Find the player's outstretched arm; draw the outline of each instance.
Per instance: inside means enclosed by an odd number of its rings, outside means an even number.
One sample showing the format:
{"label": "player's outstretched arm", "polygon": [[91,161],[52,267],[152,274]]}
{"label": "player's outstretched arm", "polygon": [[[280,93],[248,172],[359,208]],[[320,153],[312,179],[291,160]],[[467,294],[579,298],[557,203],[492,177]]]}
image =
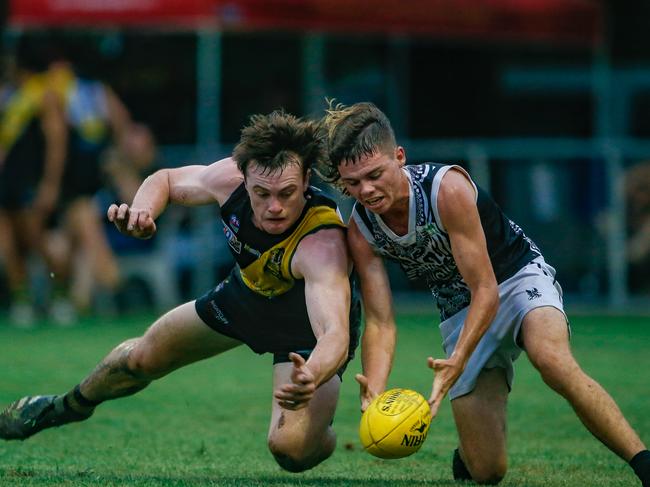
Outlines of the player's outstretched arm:
{"label": "player's outstretched arm", "polygon": [[359,275],[365,315],[365,325],[362,340],[362,362],[363,374],[358,374],[356,378],[360,385],[361,410],[364,411],[376,395],[384,391],[391,370],[396,340],[396,330],[390,285],[382,258],[376,255],[366,240],[360,232],[355,222],[351,220],[348,231],[348,243],[356,271]]}
{"label": "player's outstretched arm", "polygon": [[172,169],[160,170],[146,178],[138,190],[131,205],[125,203],[112,205],[108,208],[107,217],[124,234],[143,239],[152,237],[156,231],[155,221],[170,202],[188,206],[193,206],[216,203],[222,204],[239,184],[244,180],[231,157],[206,166],[193,165]]}
{"label": "player's outstretched arm", "polygon": [[299,409],[306,406],[318,387],[330,379],[345,362],[347,358],[349,342],[349,326],[350,290],[348,275],[349,260],[343,230],[337,228],[322,230],[306,237],[301,241],[292,262],[292,271],[295,276],[304,278],[306,304],[312,328],[318,342],[307,362],[295,353],[290,356],[294,366],[290,384],[285,384],[276,390],[274,394],[281,406],[290,409]]}
{"label": "player's outstretched arm", "polygon": [[453,353],[448,359],[438,359],[428,358],[428,366],[435,371],[432,393],[429,400],[433,417],[435,416],[444,397],[462,373],[472,353],[495,317],[499,304],[498,287],[487,249],[485,237],[476,203],[476,191],[467,177],[457,170],[450,170],[443,178],[438,196],[438,207],[441,221],[450,239],[453,255],[459,271],[471,292],[471,299],[466,319]]}
{"label": "player's outstretched arm", "polygon": [[45,215],[53,211],[56,207],[60,192],[61,183],[64,171],[68,142],[68,133],[62,100],[53,91],[49,90],[44,94],[41,110],[41,127],[45,141],[45,148],[43,173],[38,185],[37,192],[33,204],[35,209]]}

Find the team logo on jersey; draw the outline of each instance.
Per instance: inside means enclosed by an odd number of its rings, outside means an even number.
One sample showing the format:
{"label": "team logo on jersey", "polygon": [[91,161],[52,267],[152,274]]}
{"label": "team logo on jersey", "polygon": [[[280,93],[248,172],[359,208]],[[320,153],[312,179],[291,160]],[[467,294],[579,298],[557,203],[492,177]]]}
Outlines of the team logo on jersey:
{"label": "team logo on jersey", "polygon": [[242,246],[241,242],[237,239],[233,231],[228,227],[224,226],[223,230],[226,238],[230,247],[238,254],[240,254]]}
{"label": "team logo on jersey", "polygon": [[276,277],[282,279],[281,270],[281,265],[285,250],[284,248],[277,248],[270,251],[270,254],[265,265],[265,270],[267,271]]}
{"label": "team logo on jersey", "polygon": [[233,232],[237,233],[240,227],[240,222],[236,215],[232,214],[229,219],[230,227],[231,225]]}
{"label": "team logo on jersey", "polygon": [[542,297],[542,295],[538,290],[537,288],[534,288],[530,290],[527,289],[526,291],[528,298],[528,300],[531,300]]}

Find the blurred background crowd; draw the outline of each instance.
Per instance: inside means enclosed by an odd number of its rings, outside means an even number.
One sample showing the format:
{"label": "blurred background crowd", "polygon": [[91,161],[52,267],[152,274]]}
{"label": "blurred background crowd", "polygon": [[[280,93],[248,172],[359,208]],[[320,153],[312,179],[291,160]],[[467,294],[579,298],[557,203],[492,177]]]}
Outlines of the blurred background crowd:
{"label": "blurred background crowd", "polygon": [[[162,218],[158,236],[149,241],[128,240],[107,224],[105,213],[110,202],[130,202],[142,179],[158,168],[213,161],[228,155],[249,115],[281,108],[298,115],[321,116],[327,96],[344,103],[373,101],[389,115],[410,163],[444,161],[463,165],[540,247],[557,270],[569,304],[650,311],[650,3],[642,1],[550,0],[159,0],[147,1],[11,0],[0,5],[2,71],[0,77],[0,312],[15,326],[29,327],[45,320],[70,326],[86,315],[110,315],[150,308],[166,309],[214,285],[230,264],[216,208],[170,208]],[[421,289],[396,275],[392,275],[395,290],[416,293]]]}

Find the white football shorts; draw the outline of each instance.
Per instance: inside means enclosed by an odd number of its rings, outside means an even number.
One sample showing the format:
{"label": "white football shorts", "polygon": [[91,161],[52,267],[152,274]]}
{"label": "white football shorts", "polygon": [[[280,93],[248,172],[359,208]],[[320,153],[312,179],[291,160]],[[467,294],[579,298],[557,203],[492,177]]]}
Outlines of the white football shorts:
{"label": "white football shorts", "polygon": [[[538,307],[551,306],[556,308],[564,314],[561,287],[555,279],[556,270],[544,261],[543,257],[539,256],[517,272],[516,274],[499,285],[499,293],[500,305],[496,316],[471,356],[463,373],[448,393],[451,400],[469,393],[474,389],[481,370],[499,367],[505,370],[509,389],[511,389],[514,375],[513,363],[523,350],[517,340],[523,319],[528,312]],[[469,308],[466,307],[439,325],[443,340],[443,348],[448,358],[455,347]]]}

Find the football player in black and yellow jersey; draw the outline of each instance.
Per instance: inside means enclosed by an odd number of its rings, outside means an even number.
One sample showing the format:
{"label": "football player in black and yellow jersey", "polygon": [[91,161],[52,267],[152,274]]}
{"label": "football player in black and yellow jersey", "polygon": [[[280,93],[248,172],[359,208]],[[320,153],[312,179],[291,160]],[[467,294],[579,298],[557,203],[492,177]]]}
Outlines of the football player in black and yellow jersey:
{"label": "football player in black and yellow jersey", "polygon": [[350,263],[345,243],[344,226],[334,203],[309,186],[310,167],[325,154],[315,126],[280,111],[266,116],[253,116],[232,156],[207,166],[191,166],[159,171],[144,181],[131,204],[111,205],[107,216],[123,233],[140,238],[151,238],[156,232],[155,220],[170,202],[186,205],[220,204],[224,231],[237,265],[223,282],[195,301],[181,305],[161,317],[141,336],[118,345],[87,378],[65,395],[26,397],[10,405],[0,416],[0,438],[22,440],[45,428],[86,419],[101,402],[133,394],[175,369],[245,344],[258,353],[274,353],[274,398],[267,444],[280,466],[293,473],[311,468],[330,456],[337,440],[331,426],[338,398],[341,375],[356,346],[360,307],[352,295],[349,277]]}
{"label": "football player in black and yellow jersey", "polygon": [[36,318],[30,295],[27,263],[30,253],[38,253],[57,276],[63,271],[54,260],[44,245],[45,223],[55,210],[60,191],[65,163],[67,140],[63,107],[45,72],[46,64],[42,46],[21,39],[13,55],[8,83],[0,88],[0,237],[0,258],[4,263],[8,284],[11,294],[10,323],[20,327],[32,327]]}

